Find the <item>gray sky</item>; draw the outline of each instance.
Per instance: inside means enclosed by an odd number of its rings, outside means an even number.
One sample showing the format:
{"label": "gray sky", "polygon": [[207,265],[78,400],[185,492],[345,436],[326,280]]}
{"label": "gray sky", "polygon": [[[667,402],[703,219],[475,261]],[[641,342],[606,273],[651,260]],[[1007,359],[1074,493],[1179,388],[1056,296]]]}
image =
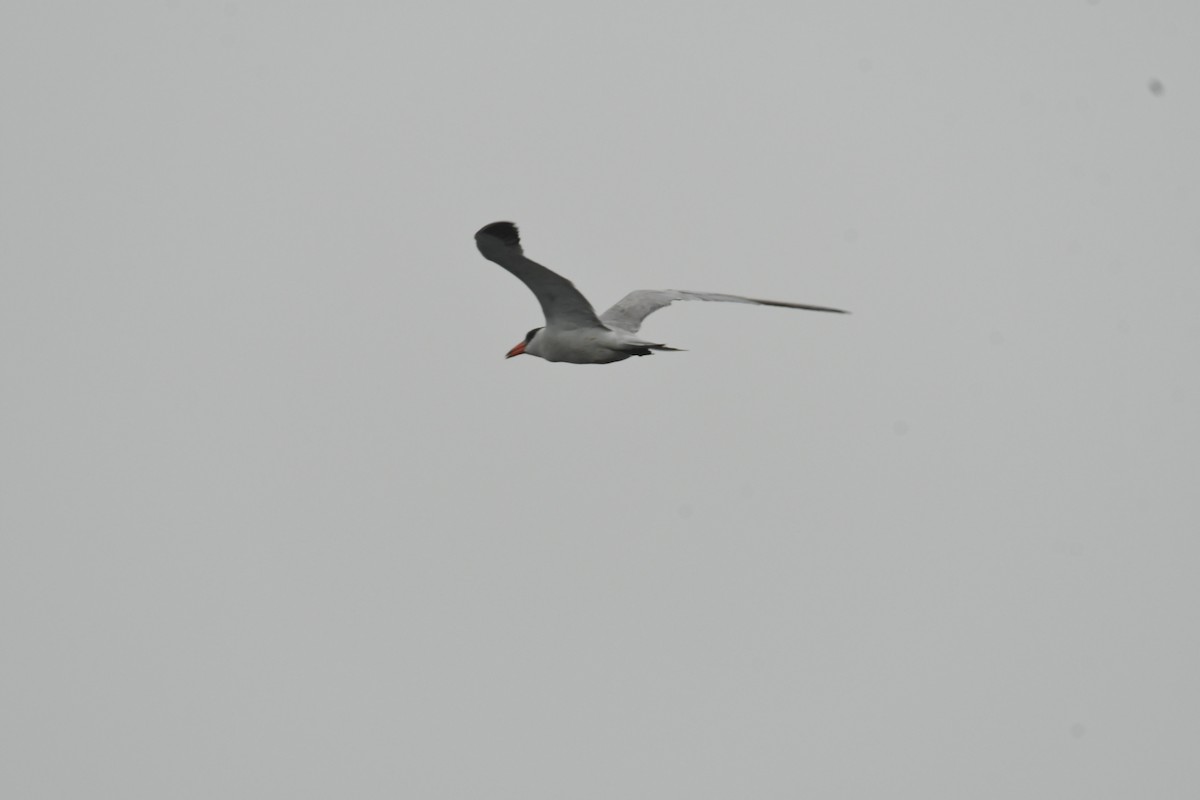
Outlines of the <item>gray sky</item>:
{"label": "gray sky", "polygon": [[[1200,8],[1189,2],[841,3],[178,3],[5,3],[0,7],[2,392],[0,594],[3,652],[0,795],[16,798],[783,798],[1193,798],[1200,789],[1200,525],[1200,225]],[[499,218],[519,223],[530,255],[567,275],[601,307],[635,287],[718,291],[852,308],[852,317],[685,303],[651,317],[645,335],[688,350],[598,368],[502,357],[541,317],[527,289],[473,249],[473,231]]]}

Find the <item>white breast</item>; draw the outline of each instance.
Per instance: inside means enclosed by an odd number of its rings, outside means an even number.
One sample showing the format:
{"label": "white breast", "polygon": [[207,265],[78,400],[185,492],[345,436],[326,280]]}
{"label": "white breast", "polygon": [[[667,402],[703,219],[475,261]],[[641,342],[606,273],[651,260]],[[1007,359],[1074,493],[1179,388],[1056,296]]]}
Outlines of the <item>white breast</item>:
{"label": "white breast", "polygon": [[594,363],[598,364],[611,363],[629,358],[632,353],[626,352],[634,338],[623,332],[594,327],[558,330],[548,326],[539,331],[525,348],[527,353],[540,357],[548,361],[584,364]]}

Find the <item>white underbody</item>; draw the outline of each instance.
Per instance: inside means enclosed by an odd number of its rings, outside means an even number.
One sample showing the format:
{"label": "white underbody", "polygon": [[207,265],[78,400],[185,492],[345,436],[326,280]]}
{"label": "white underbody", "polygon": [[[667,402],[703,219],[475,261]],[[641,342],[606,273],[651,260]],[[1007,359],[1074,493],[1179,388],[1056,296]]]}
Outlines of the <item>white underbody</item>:
{"label": "white underbody", "polygon": [[643,340],[634,334],[618,329],[598,327],[559,328],[548,326],[538,331],[525,347],[525,352],[552,362],[564,362],[580,364],[605,364],[623,360],[637,354],[636,350],[661,346]]}

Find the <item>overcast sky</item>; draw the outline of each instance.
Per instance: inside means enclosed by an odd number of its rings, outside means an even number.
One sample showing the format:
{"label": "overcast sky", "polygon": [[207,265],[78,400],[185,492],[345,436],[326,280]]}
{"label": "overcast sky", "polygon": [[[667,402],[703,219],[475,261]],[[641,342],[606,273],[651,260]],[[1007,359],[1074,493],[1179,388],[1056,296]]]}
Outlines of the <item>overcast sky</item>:
{"label": "overcast sky", "polygon": [[[1200,790],[1200,46],[1200,7],[1190,2],[402,2],[10,2],[0,4],[0,346],[3,358],[0,533],[0,796],[15,798],[1194,798]],[[528,255],[567,275],[602,308],[636,287],[724,292],[849,308],[851,317],[722,304],[683,303],[650,317],[642,334],[688,351],[589,367],[502,356],[542,319],[528,290],[474,250],[473,232],[496,219],[519,223]]]}

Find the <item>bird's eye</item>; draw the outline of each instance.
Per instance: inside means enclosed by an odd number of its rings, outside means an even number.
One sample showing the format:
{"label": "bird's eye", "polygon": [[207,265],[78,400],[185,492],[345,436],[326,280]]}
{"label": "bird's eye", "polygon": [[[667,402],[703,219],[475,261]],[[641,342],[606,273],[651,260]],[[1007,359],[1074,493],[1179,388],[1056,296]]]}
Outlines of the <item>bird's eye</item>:
{"label": "bird's eye", "polygon": [[535,335],[542,328],[537,328],[530,330],[527,334],[525,338],[525,344],[528,344]]}

